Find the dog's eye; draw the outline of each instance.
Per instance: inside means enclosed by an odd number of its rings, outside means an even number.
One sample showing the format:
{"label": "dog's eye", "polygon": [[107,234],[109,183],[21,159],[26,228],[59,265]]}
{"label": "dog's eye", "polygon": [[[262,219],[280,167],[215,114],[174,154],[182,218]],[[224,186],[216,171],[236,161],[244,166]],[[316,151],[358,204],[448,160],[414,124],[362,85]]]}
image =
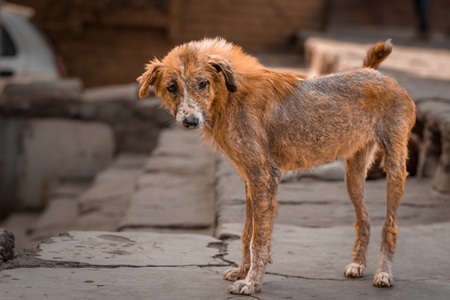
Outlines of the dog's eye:
{"label": "dog's eye", "polygon": [[205,88],[206,88],[209,83],[207,80],[202,80],[204,81],[200,81],[198,85],[198,88],[201,90]]}
{"label": "dog's eye", "polygon": [[171,84],[169,85],[168,85],[167,89],[168,91],[173,93],[174,92],[177,90],[177,86],[175,84]]}

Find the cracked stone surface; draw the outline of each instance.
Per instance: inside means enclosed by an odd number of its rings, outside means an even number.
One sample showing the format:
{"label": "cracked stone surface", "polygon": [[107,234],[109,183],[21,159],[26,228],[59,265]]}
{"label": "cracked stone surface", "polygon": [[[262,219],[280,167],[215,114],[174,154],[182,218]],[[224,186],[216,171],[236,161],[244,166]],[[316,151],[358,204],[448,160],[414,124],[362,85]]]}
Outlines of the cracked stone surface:
{"label": "cracked stone surface", "polygon": [[[121,267],[112,269],[85,268],[81,269],[54,269],[50,268],[5,270],[0,273],[0,288],[5,299],[49,299],[53,300],[68,299],[156,299],[161,300],[184,299],[190,300],[233,299],[243,299],[243,296],[227,294],[226,289],[231,282],[223,280],[221,275],[226,267],[204,268],[189,266],[187,267],[138,268]],[[401,281],[392,289],[380,289],[372,286],[371,278],[357,279],[327,280],[314,280],[266,274],[262,292],[250,296],[244,299],[278,300],[285,299],[388,299],[401,300],[406,299],[417,300],[428,299],[432,300],[445,299],[450,291],[450,281],[441,279],[413,281]]]}
{"label": "cracked stone surface", "polygon": [[198,265],[227,265],[227,263],[213,257],[219,254],[219,250],[208,245],[222,242],[209,236],[189,234],[168,234],[133,232],[80,232],[72,231],[64,235],[52,238],[40,244],[36,257],[42,260],[58,262],[72,262],[100,266],[175,266]]}
{"label": "cracked stone surface", "polygon": [[[267,272],[290,276],[313,279],[342,280],[344,267],[350,262],[351,250],[355,235],[353,227],[311,228],[276,224],[273,233],[273,264],[267,267]],[[450,252],[450,223],[435,223],[437,224],[400,227],[397,243],[397,249],[393,267],[395,280],[418,280],[435,279],[450,280],[450,264],[447,259]],[[373,278],[378,262],[381,239],[381,227],[373,226],[371,230],[371,238],[368,255],[368,262],[365,277]],[[241,256],[241,240],[228,241],[227,253],[223,259],[240,264]],[[228,224],[228,232],[239,235],[242,229],[242,224]]]}

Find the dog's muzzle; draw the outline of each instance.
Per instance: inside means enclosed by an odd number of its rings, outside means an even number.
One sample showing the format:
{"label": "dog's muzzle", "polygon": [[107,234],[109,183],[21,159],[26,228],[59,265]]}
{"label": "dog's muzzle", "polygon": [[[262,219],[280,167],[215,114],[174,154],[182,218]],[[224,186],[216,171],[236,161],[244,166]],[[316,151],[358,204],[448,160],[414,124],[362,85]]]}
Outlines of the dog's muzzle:
{"label": "dog's muzzle", "polygon": [[199,118],[194,115],[191,115],[184,118],[182,122],[184,127],[188,129],[194,129],[198,127],[199,123]]}

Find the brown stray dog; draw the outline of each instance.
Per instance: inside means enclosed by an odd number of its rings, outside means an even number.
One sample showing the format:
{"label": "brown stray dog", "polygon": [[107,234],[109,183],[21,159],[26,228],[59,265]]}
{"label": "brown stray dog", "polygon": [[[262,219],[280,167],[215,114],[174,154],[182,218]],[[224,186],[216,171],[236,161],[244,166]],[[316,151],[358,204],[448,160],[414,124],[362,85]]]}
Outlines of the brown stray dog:
{"label": "brown stray dog", "polygon": [[239,268],[229,270],[223,274],[227,280],[235,281],[227,290],[234,294],[251,294],[260,291],[266,264],[271,263],[271,236],[274,216],[277,209],[276,193],[282,171],[304,169],[343,157],[345,161],[347,190],[356,212],[355,228],[356,234],[351,261],[344,271],[345,277],[362,277],[365,268],[370,231],[369,219],[363,196],[366,172],[371,163],[374,152],[378,149],[383,153],[384,168],[387,174],[387,214],[382,233],[382,242],[379,266],[374,279],[374,285],[382,287],[394,284],[391,266],[395,250],[398,227],[395,221],[397,209],[403,194],[406,176],[407,144],[410,131],[415,121],[415,105],[405,90],[399,86],[395,80],[373,69],[391,52],[391,42],[379,43],[370,50],[364,63],[365,68],[304,80],[301,75],[273,70],[264,67],[253,57],[243,52],[241,48],[216,37],[193,42],[176,47],[161,61],[155,59],[146,65],[146,72],[137,80],[141,83],[140,98],[147,96],[149,85],[153,86],[156,93],[175,117],[178,125],[188,129],[201,129],[202,139],[215,150],[226,155],[245,182],[246,192],[246,220],[242,236],[242,263]]}

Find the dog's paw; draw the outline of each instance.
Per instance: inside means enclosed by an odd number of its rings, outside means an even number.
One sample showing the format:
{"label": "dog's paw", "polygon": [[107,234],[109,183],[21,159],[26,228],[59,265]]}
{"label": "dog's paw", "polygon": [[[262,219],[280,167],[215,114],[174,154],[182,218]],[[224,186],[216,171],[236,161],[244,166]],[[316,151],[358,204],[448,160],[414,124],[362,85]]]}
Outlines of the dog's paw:
{"label": "dog's paw", "polygon": [[229,286],[228,291],[229,293],[233,294],[237,294],[250,295],[261,291],[261,286],[260,284],[253,281],[242,280],[238,280],[233,283],[233,284]]}
{"label": "dog's paw", "polygon": [[349,263],[351,264],[347,265],[344,271],[344,276],[348,278],[359,278],[364,276],[364,272],[365,268],[364,266],[356,263]]}
{"label": "dog's paw", "polygon": [[393,286],[393,275],[385,272],[379,272],[375,275],[374,280],[374,286],[381,287],[389,287]]}
{"label": "dog's paw", "polygon": [[233,268],[227,270],[223,273],[223,277],[227,280],[231,281],[235,281],[241,279],[243,279],[247,276],[241,270],[241,268]]}

